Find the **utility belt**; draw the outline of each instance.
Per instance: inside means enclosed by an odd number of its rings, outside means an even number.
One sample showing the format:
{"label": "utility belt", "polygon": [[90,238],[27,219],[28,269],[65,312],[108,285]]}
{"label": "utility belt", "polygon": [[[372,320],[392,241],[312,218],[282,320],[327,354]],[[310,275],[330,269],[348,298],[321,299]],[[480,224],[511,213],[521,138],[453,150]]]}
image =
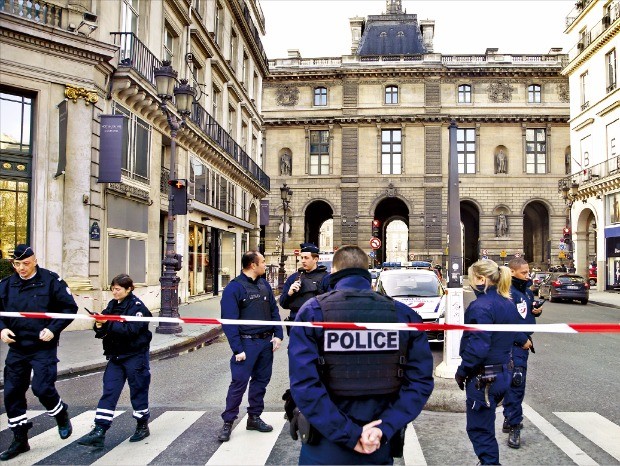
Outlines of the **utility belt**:
{"label": "utility belt", "polygon": [[241,339],[261,339],[270,338],[273,336],[273,332],[263,332],[265,333],[249,334],[240,334]]}
{"label": "utility belt", "polygon": [[476,390],[484,390],[484,397],[486,406],[490,407],[489,394],[490,386],[496,381],[498,373],[500,374],[506,370],[511,371],[514,367],[512,360],[507,364],[499,364],[480,366],[474,378],[475,380],[475,386]]}

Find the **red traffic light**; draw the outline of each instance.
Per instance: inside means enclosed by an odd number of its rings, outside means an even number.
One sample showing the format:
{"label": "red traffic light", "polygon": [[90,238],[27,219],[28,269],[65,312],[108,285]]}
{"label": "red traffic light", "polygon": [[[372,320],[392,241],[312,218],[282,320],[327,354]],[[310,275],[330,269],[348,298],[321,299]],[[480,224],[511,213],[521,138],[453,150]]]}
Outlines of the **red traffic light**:
{"label": "red traffic light", "polygon": [[571,231],[569,227],[564,227],[563,229],[563,233],[566,237],[566,235],[570,235]]}
{"label": "red traffic light", "polygon": [[372,226],[376,228],[378,228],[380,225],[380,221],[378,219],[374,219],[372,223]]}

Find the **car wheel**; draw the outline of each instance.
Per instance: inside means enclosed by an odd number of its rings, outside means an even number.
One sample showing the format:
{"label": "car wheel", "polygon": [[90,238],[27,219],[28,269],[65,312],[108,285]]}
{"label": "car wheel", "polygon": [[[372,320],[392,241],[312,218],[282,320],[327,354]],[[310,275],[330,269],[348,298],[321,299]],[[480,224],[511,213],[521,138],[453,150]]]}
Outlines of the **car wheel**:
{"label": "car wheel", "polygon": [[595,287],[597,283],[598,282],[594,279],[589,279],[589,283],[590,287]]}
{"label": "car wheel", "polygon": [[582,305],[586,305],[588,303],[588,299],[584,298],[580,300],[580,301]]}

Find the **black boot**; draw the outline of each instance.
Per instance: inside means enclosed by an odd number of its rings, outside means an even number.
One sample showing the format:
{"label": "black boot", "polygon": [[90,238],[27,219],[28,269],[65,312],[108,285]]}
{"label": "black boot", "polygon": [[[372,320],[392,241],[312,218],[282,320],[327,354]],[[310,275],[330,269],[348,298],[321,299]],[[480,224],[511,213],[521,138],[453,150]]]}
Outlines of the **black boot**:
{"label": "black boot", "polygon": [[148,421],[144,421],[142,422],[138,422],[134,434],[130,437],[129,442],[137,442],[142,440],[149,436],[150,432],[148,426]]}
{"label": "black boot", "polygon": [[14,433],[14,438],[8,449],[0,454],[0,461],[6,461],[11,459],[17,456],[22,453],[29,451],[30,447],[28,441],[27,430]]}
{"label": "black boot", "polygon": [[[503,422],[502,431],[504,433],[509,433],[510,431],[510,427],[511,427],[506,418],[505,418]],[[523,424],[521,423],[518,425],[519,429],[521,429],[523,428]]]}
{"label": "black boot", "polygon": [[233,423],[232,421],[226,421],[228,422],[224,422],[223,426],[219,433],[217,438],[219,442],[224,442],[229,441],[231,434]]}
{"label": "black boot", "polygon": [[58,413],[55,417],[58,427],[59,434],[61,439],[67,439],[72,433],[72,425],[69,418],[68,411],[68,404],[63,403],[64,406],[60,413]]}
{"label": "black boot", "polygon": [[102,448],[104,445],[106,430],[100,425],[95,425],[91,431],[87,434],[79,439],[77,442],[80,445],[93,447],[98,448]]}
{"label": "black boot", "polygon": [[246,427],[247,430],[256,430],[260,432],[270,432],[274,429],[272,426],[265,423],[259,416],[253,415],[249,415]]}
{"label": "black boot", "polygon": [[520,448],[521,443],[520,436],[520,428],[517,424],[517,426],[511,426],[510,428],[507,445],[511,448],[517,449]]}

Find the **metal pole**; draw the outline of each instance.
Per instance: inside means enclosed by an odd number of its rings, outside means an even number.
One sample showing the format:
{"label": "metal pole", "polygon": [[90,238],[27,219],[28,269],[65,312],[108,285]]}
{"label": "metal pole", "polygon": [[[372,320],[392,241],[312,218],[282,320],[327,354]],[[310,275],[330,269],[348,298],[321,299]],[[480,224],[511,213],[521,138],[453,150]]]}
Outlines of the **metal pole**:
{"label": "metal pole", "polygon": [[[166,245],[165,257],[163,261],[164,271],[160,278],[161,290],[161,298],[160,317],[179,318],[178,305],[178,288],[180,280],[176,273],[175,269],[178,265],[178,261],[175,255],[176,244],[175,215],[172,216],[174,196],[172,188],[169,185],[168,202],[168,214]],[[176,139],[178,130],[181,125],[177,118],[171,115],[164,104],[161,109],[166,113],[171,133],[170,172],[170,180],[176,180]],[[155,328],[156,333],[165,334],[181,333],[182,329],[181,325],[177,323],[165,322],[159,322],[159,325]]]}
{"label": "metal pole", "polygon": [[281,294],[284,285],[285,269],[285,248],[284,250],[286,239],[286,219],[287,201],[283,199],[283,216],[282,235],[281,254],[278,275],[278,289]]}

